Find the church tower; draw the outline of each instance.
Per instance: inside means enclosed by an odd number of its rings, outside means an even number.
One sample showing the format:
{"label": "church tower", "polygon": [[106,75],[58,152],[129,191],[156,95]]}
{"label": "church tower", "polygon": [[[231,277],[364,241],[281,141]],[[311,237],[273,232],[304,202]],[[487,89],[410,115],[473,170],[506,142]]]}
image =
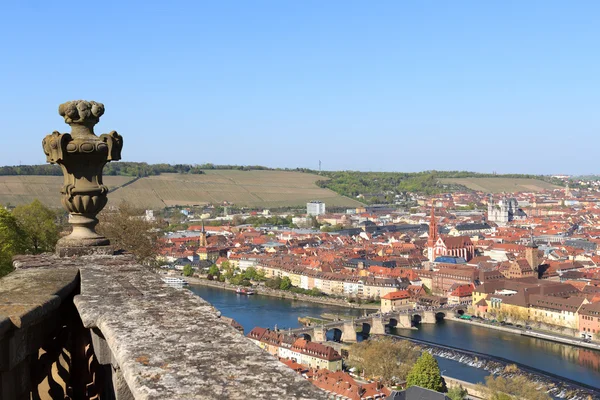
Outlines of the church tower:
{"label": "church tower", "polygon": [[565,197],[569,198],[573,197],[572,196],[569,186],[569,182],[567,181],[565,189]]}
{"label": "church tower", "polygon": [[204,221],[202,218],[202,229],[199,241],[199,246],[202,247],[207,247],[207,237],[204,225]]}
{"label": "church tower", "polygon": [[433,262],[435,259],[434,250],[435,244],[438,238],[438,230],[434,212],[434,205],[432,204],[430,216],[429,229],[429,234],[427,250],[427,254],[429,261]]}
{"label": "church tower", "polygon": [[531,232],[530,242],[526,245],[525,257],[528,263],[533,270],[537,272],[539,264],[538,253],[538,247],[535,242],[533,236],[533,229]]}

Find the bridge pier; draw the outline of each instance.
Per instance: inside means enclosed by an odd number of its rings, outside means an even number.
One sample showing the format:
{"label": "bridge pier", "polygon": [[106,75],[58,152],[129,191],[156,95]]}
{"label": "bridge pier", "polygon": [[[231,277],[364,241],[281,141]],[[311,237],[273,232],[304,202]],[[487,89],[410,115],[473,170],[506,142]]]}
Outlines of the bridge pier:
{"label": "bridge pier", "polygon": [[375,335],[381,335],[385,334],[385,325],[382,317],[373,317],[371,323],[371,327],[370,334]]}
{"label": "bridge pier", "polygon": [[436,313],[432,311],[426,311],[422,313],[423,317],[422,318],[421,323],[434,324],[436,323]]}
{"label": "bridge pier", "polygon": [[398,316],[398,327],[407,328],[411,328],[411,318],[410,314],[403,313]]}
{"label": "bridge pier", "polygon": [[312,337],[314,342],[325,342],[326,340],[326,329],[323,327],[315,327],[313,331],[313,335]]}
{"label": "bridge pier", "polygon": [[341,341],[344,342],[357,342],[356,337],[357,333],[356,333],[354,320],[353,319],[349,321],[344,321],[342,328],[342,334]]}

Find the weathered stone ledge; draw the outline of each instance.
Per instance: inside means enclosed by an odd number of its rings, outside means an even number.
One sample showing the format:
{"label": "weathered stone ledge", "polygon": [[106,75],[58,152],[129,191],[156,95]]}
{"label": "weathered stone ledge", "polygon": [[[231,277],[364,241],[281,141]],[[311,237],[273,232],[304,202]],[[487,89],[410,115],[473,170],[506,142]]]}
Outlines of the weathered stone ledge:
{"label": "weathered stone ledge", "polygon": [[[17,271],[0,281],[4,286],[4,279],[12,280],[13,290],[17,290],[19,280],[24,284],[22,293],[40,293],[34,283],[38,271],[50,270],[58,275],[80,272],[80,294],[75,297],[74,302],[85,327],[91,329],[95,353],[100,364],[112,365],[113,374],[112,381],[117,398],[152,399],[325,399],[325,394],[253,344],[236,330],[218,317],[215,309],[210,304],[186,290],[176,290],[163,283],[160,278],[126,256],[93,256],[68,259],[46,255],[21,257],[16,262]],[[3,325],[0,312],[0,331]]]}
{"label": "weathered stone ledge", "polygon": [[32,381],[36,371],[32,371],[38,359],[39,349],[48,344],[53,334],[62,324],[61,318],[65,310],[64,305],[70,303],[72,308],[72,298],[79,287],[79,270],[67,264],[58,269],[51,263],[40,260],[29,265],[36,268],[22,269],[20,257],[15,263],[17,270],[0,280],[0,399],[14,399],[29,398],[29,392],[37,383]]}

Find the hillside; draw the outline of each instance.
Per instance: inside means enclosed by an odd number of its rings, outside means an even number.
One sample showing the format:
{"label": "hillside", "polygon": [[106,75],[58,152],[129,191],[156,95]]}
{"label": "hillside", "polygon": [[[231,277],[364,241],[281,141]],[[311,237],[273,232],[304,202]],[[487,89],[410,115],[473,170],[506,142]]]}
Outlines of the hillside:
{"label": "hillside", "polygon": [[440,179],[440,182],[454,184],[462,185],[470,189],[487,193],[514,192],[539,192],[545,190],[550,190],[560,188],[559,186],[537,179],[515,178],[507,178],[499,177],[495,178],[491,177],[473,177],[469,178],[450,178]]}
{"label": "hillside", "polygon": [[[61,207],[60,196],[60,190],[63,185],[63,176],[22,175],[20,176],[0,176],[0,204],[12,206],[29,203],[36,199],[38,199],[47,206],[54,207]],[[124,184],[134,179],[134,177],[118,176],[109,176],[104,178],[104,184],[111,190]]]}
{"label": "hillside", "polygon": [[[109,198],[109,204],[124,200],[145,208],[160,209],[166,206],[230,202],[240,206],[263,207],[305,206],[306,202],[313,200],[322,200],[329,206],[355,207],[362,204],[358,201],[342,196],[328,189],[320,188],[314,183],[323,178],[317,175],[298,172],[284,171],[207,170],[204,174],[180,174],[168,173],[140,178],[135,181],[133,177],[119,176],[104,176],[104,183],[112,189]],[[36,197],[49,206],[60,207],[59,191],[62,184],[62,177],[54,176],[0,176],[0,204],[16,205],[31,202]],[[119,186],[131,182],[123,187]]]}

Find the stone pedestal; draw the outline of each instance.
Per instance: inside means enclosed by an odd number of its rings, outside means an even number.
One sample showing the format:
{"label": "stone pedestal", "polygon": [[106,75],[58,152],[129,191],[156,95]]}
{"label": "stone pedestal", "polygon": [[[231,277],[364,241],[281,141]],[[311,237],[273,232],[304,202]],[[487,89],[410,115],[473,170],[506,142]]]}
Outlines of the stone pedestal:
{"label": "stone pedestal", "polygon": [[102,169],[107,162],[120,159],[123,142],[121,136],[116,131],[96,136],[93,129],[104,112],[104,104],[79,100],[65,103],[59,106],[59,113],[71,127],[71,133],[62,134],[56,131],[45,137],[42,144],[48,162],[60,165],[64,176],[64,184],[61,190],[61,200],[64,207],[69,213],[69,223],[74,227],[71,234],[59,240],[56,253],[63,256],[70,256],[113,253],[109,240],[96,232],[95,227],[98,222],[96,215],[106,206],[108,189],[102,182]]}

